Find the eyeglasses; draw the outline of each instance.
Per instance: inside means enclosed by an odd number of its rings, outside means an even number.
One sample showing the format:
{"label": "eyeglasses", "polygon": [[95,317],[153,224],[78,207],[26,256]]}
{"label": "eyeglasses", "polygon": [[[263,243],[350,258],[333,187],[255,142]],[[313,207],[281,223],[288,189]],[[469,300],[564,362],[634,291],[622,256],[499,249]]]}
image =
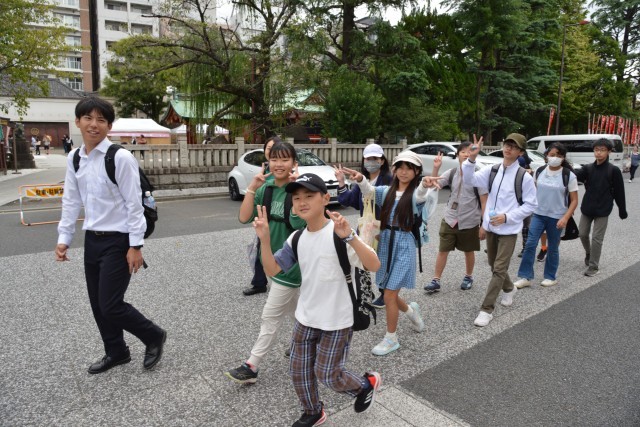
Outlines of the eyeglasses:
{"label": "eyeglasses", "polygon": [[597,147],[592,150],[595,152],[606,152],[608,151],[607,148],[603,147]]}
{"label": "eyeglasses", "polygon": [[518,149],[517,145],[512,143],[504,143],[503,145],[503,149],[506,148],[510,149],[510,150],[514,149]]}

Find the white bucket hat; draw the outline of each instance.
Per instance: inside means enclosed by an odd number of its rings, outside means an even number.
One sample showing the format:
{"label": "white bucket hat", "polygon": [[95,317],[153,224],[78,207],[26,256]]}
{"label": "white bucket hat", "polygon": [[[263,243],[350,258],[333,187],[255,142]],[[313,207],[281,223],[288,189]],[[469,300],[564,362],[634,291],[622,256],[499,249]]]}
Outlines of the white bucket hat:
{"label": "white bucket hat", "polygon": [[396,156],[393,160],[393,167],[399,162],[405,162],[413,164],[418,167],[422,168],[423,164],[422,165],[422,160],[418,155],[411,151],[403,151]]}

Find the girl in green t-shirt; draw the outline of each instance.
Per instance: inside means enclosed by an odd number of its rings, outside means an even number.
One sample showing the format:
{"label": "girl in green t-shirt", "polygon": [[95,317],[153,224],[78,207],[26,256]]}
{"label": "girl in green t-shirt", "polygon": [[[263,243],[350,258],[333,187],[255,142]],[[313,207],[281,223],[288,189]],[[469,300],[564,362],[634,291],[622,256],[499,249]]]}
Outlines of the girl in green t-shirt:
{"label": "girl in green t-shirt", "polygon": [[[269,158],[269,173],[262,171],[256,175],[248,186],[245,198],[240,209],[239,220],[243,223],[249,223],[257,217],[257,207],[263,204],[265,192],[271,192],[271,201],[269,209],[269,225],[272,251],[280,249],[293,231],[304,228],[306,223],[291,210],[290,196],[285,191],[285,185],[298,176],[293,172],[297,166],[296,150],[290,143],[276,142],[271,148]],[[239,383],[256,383],[260,363],[272,344],[285,316],[293,317],[297,304],[301,279],[299,267],[297,265],[286,273],[281,272],[272,278],[271,287],[262,314],[262,322],[259,336],[253,347],[249,359],[239,367],[225,372],[226,376]],[[286,206],[290,212],[285,212]]]}

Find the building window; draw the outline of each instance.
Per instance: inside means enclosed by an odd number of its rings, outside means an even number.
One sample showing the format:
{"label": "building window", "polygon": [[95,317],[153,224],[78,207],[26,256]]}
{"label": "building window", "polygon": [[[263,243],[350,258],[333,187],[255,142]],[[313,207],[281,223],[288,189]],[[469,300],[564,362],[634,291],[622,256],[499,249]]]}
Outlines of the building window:
{"label": "building window", "polygon": [[71,7],[78,8],[79,6],[79,0],[57,0],[57,3],[61,6]]}
{"label": "building window", "polygon": [[81,77],[75,77],[73,78],[65,78],[61,79],[61,81],[71,88],[75,90],[83,90],[83,81]]}
{"label": "building window", "polygon": [[131,12],[134,13],[143,14],[147,14],[147,15],[152,13],[152,7],[145,6],[143,5],[131,4]]}
{"label": "building window", "polygon": [[132,24],[131,27],[131,33],[134,34],[138,35],[143,34],[152,34],[152,26],[143,25],[137,24]]}
{"label": "building window", "polygon": [[65,57],[63,60],[62,64],[62,68],[65,68],[78,70],[82,70],[82,59],[79,57]]}
{"label": "building window", "polygon": [[105,9],[109,10],[120,11],[127,11],[127,7],[126,3],[117,2],[113,1],[105,1],[104,4]]}
{"label": "building window", "polygon": [[66,44],[70,46],[77,47],[81,47],[81,37],[79,36],[66,36],[65,39]]}
{"label": "building window", "polygon": [[68,27],[80,29],[80,16],[62,14],[56,13],[55,15],[54,13],[55,18],[59,19],[62,25]]}
{"label": "building window", "polygon": [[115,21],[105,21],[105,26],[106,30],[116,31],[123,32],[127,33],[127,25],[124,23],[119,22]]}

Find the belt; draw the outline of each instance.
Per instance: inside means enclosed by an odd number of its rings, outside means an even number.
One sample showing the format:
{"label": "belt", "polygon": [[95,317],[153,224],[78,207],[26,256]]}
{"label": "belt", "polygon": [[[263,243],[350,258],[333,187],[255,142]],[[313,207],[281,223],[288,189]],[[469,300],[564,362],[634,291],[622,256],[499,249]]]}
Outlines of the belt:
{"label": "belt", "polygon": [[106,236],[112,236],[122,234],[121,232],[113,231],[100,231],[88,230],[86,231],[93,234],[96,236],[101,236],[99,237]]}

